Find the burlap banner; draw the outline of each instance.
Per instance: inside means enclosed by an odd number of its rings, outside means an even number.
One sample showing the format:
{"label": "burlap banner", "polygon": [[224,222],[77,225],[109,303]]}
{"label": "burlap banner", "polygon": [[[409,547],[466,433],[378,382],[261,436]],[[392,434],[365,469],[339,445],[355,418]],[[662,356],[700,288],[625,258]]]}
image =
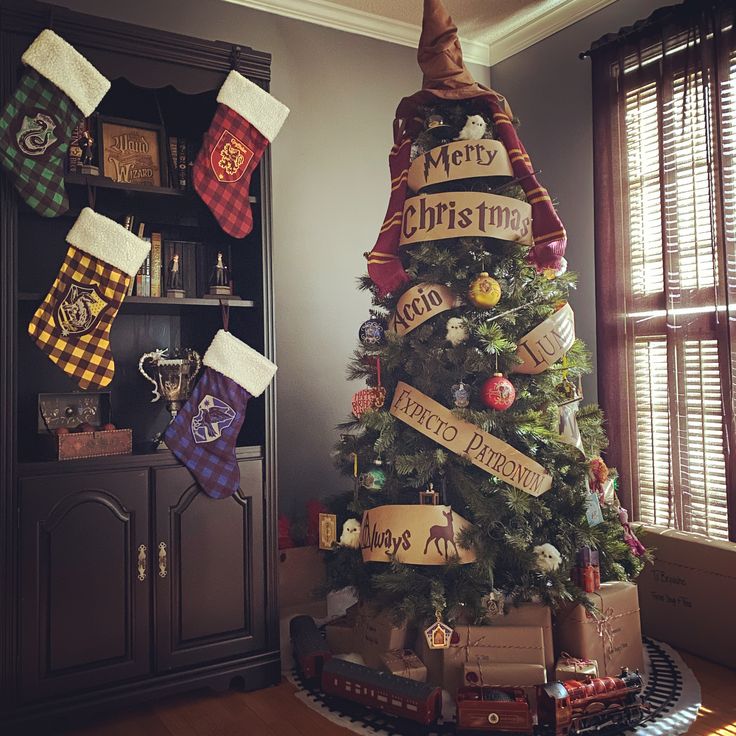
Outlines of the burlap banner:
{"label": "burlap banner", "polygon": [[523,362],[514,368],[513,372],[525,374],[540,374],[565,355],[572,346],[575,340],[575,327],[573,310],[569,304],[565,305],[523,337],[517,344],[516,356]]}
{"label": "burlap banner", "polygon": [[424,241],[461,237],[492,237],[531,246],[533,242],[531,224],[531,205],[516,199],[493,194],[474,192],[444,192],[407,198],[403,209],[400,244],[404,246]]}
{"label": "burlap banner", "polygon": [[364,512],[361,526],[360,545],[364,562],[389,562],[393,556],[402,563],[422,565],[436,565],[445,564],[449,558],[457,556],[461,565],[476,561],[475,550],[463,549],[457,541],[461,531],[472,526],[469,522],[446,506],[416,505],[387,505],[373,508]]}
{"label": "burlap banner", "polygon": [[413,287],[405,292],[398,301],[396,309],[389,322],[388,329],[394,331],[401,336],[411,331],[429,319],[442,312],[459,305],[458,297],[447,287],[439,284],[424,283]]}
{"label": "burlap banner", "polygon": [[432,439],[456,454],[466,457],[476,466],[517,488],[538,497],[551,488],[552,478],[543,467],[511,446],[467,421],[458,418],[447,408],[405,383],[399,381],[393,398],[390,413],[419,432]]}
{"label": "burlap banner", "polygon": [[508,154],[504,146],[500,141],[483,139],[478,141],[457,141],[436,147],[415,159],[411,164],[408,175],[408,187],[415,192],[419,192],[423,188],[430,185],[468,178],[502,176],[513,177],[513,172]]}

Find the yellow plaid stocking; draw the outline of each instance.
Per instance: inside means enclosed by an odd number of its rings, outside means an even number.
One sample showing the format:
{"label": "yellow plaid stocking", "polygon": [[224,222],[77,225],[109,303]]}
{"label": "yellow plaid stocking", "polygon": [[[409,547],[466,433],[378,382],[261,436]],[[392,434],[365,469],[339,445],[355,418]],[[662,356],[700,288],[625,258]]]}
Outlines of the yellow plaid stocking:
{"label": "yellow plaid stocking", "polygon": [[149,245],[113,221],[86,208],[82,212],[67,236],[69,247],[60,271],[44,301],[35,312],[28,328],[29,333],[41,350],[84,389],[108,386],[114,375],[114,361],[109,342],[110,327],[128,290],[128,286],[150,249]]}

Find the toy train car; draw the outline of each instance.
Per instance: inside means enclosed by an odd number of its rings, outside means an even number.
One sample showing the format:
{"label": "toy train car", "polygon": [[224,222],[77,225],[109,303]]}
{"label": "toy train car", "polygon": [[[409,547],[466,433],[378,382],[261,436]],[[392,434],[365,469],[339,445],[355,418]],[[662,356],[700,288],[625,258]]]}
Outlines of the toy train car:
{"label": "toy train car", "polygon": [[529,701],[522,689],[492,687],[488,686],[460,687],[457,694],[457,731],[480,731],[486,733],[491,732],[529,734],[533,734],[533,722]]}
{"label": "toy train car", "polygon": [[376,670],[350,662],[338,659],[332,659],[325,663],[322,672],[322,690],[325,694],[347,699],[367,706],[391,715],[409,719],[424,725],[432,725],[440,717],[442,708],[442,697],[441,688]]}
{"label": "toy train car", "polygon": [[296,662],[303,677],[307,680],[320,677],[325,663],[333,657],[326,642],[320,633],[312,617],[304,615],[299,615],[290,620],[290,634]]}

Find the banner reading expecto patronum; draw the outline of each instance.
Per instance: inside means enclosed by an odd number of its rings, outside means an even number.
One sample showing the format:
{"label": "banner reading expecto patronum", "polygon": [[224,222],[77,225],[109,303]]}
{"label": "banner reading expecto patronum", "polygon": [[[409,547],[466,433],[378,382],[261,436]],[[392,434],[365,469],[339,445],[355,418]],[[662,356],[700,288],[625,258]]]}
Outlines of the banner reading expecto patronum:
{"label": "banner reading expecto patronum", "polygon": [[531,206],[527,203],[510,197],[480,192],[443,192],[412,197],[405,199],[403,210],[399,246],[405,246],[419,242],[461,237],[491,237],[531,246],[533,242],[531,223]]}
{"label": "banner reading expecto patronum", "polygon": [[411,164],[408,174],[408,186],[412,191],[417,192],[430,185],[475,177],[514,176],[510,160],[503,143],[495,140],[482,139],[478,141],[457,141],[438,146],[417,157]]}
{"label": "banner reading expecto patronum", "polygon": [[469,422],[456,417],[450,410],[404,382],[398,382],[389,413],[431,439],[457,454],[467,458],[476,466],[517,488],[536,497],[551,489],[552,478],[542,466],[511,446]]}
{"label": "banner reading expecto patronum", "polygon": [[405,292],[398,301],[395,311],[389,321],[388,328],[401,336],[411,331],[429,319],[442,312],[459,305],[458,297],[447,287],[439,284],[423,283],[415,286]]}
{"label": "banner reading expecto patronum", "polygon": [[446,506],[418,505],[388,505],[373,508],[364,512],[361,526],[360,545],[364,562],[390,562],[393,558],[405,564],[434,565],[444,564],[455,555],[461,565],[476,561],[475,550],[462,548],[459,543],[459,536],[462,531],[472,526],[469,522]]}
{"label": "banner reading expecto patronum", "polygon": [[565,305],[524,336],[517,344],[516,356],[523,362],[513,368],[513,372],[525,374],[539,374],[546,370],[554,363],[565,355],[572,346],[575,340],[575,327],[573,310],[569,304]]}

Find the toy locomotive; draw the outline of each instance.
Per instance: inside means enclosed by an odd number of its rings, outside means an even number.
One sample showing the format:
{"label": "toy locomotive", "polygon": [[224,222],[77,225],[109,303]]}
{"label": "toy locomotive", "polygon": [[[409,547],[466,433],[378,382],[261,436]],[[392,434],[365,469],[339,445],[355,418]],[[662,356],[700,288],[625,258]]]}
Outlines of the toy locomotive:
{"label": "toy locomotive", "polygon": [[[641,699],[643,684],[640,674],[623,669],[618,677],[589,678],[548,683],[534,687],[534,698],[529,699],[528,688],[477,686],[463,686],[457,690],[457,732],[481,732],[490,736],[497,734],[520,734],[528,736],[582,736],[588,734],[614,733],[618,730],[637,725],[643,718]],[[325,694],[359,703],[386,713],[427,725],[435,723],[442,713],[442,688],[376,670],[357,664],[334,658],[311,617],[298,615],[289,624],[296,663],[305,680],[319,679],[321,689]]]}

